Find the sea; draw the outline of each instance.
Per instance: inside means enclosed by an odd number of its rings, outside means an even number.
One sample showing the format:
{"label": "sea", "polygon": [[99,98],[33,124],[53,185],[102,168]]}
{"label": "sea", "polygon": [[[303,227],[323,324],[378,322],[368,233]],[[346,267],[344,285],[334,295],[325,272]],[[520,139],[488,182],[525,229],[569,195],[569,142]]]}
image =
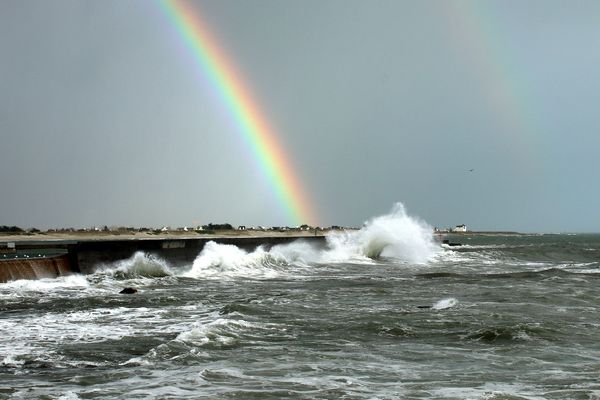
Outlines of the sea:
{"label": "sea", "polygon": [[[360,230],[330,235],[322,247],[300,241],[247,252],[234,246],[209,242],[192,264],[175,266],[151,254],[141,252],[117,263],[97,266],[95,273],[48,280],[18,281],[0,284],[0,399],[522,399],[600,399],[600,234],[465,234],[446,237],[462,246],[443,245],[427,223],[408,214],[400,203],[389,214],[370,219]],[[136,294],[119,294],[125,286],[138,289]]]}

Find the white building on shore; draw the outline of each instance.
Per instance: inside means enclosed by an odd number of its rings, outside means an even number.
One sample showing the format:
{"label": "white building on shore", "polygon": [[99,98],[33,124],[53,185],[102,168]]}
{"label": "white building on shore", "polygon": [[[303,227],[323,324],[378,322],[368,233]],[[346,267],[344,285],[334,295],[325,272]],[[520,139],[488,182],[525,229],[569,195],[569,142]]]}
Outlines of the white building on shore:
{"label": "white building on shore", "polygon": [[452,232],[467,232],[467,228],[466,225],[462,224],[463,225],[457,225],[456,227],[452,228]]}

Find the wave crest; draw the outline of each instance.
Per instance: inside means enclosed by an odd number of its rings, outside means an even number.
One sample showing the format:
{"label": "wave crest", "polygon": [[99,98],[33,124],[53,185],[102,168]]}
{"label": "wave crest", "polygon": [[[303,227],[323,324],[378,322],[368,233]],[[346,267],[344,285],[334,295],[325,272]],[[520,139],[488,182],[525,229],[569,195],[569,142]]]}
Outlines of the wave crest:
{"label": "wave crest", "polygon": [[360,258],[376,259],[381,257],[392,258],[413,263],[425,263],[433,256],[440,251],[440,246],[435,243],[432,227],[419,219],[408,215],[403,203],[396,203],[389,214],[374,218],[366,223],[360,231],[330,234],[327,239],[330,250],[326,253],[327,261],[344,260]]}
{"label": "wave crest", "polygon": [[276,278],[279,274],[278,270],[286,261],[266,251],[261,247],[250,253],[233,245],[221,244],[211,241],[206,244],[201,252],[194,261],[191,269],[182,276],[196,278],[220,279],[225,278],[243,277],[250,278]]}
{"label": "wave crest", "polygon": [[489,343],[516,342],[517,341],[529,341],[534,339],[551,340],[556,339],[556,332],[548,328],[541,327],[533,324],[517,324],[513,325],[487,326],[466,335],[466,339],[479,341]]}
{"label": "wave crest", "polygon": [[106,275],[110,275],[118,279],[127,279],[143,277],[146,278],[159,278],[173,275],[168,263],[164,260],[152,254],[149,254],[138,250],[131,258],[119,261],[96,272],[97,274]]}
{"label": "wave crest", "polygon": [[213,241],[208,242],[194,261],[190,270],[182,275],[186,277],[210,279],[237,278],[268,279],[277,278],[289,272],[293,268],[302,267],[312,263],[328,263],[347,262],[372,264],[374,259],[389,258],[410,263],[420,264],[425,263],[441,250],[440,246],[435,242],[432,227],[419,219],[409,216],[401,203],[397,203],[389,214],[377,217],[365,223],[361,230],[338,232],[327,235],[325,248],[300,240],[287,244],[277,245],[268,250],[261,246],[252,252],[248,252],[234,245],[220,244]]}

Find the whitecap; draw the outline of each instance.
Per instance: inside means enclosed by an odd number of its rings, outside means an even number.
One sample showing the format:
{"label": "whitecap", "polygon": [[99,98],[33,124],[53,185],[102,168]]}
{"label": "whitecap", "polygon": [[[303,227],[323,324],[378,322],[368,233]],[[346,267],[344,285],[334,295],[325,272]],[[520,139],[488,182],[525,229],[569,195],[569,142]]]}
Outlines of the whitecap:
{"label": "whitecap", "polygon": [[447,298],[437,301],[432,307],[432,309],[437,310],[442,310],[454,307],[459,303],[457,299],[453,298]]}
{"label": "whitecap", "polygon": [[431,260],[433,256],[440,252],[440,246],[434,241],[433,228],[423,221],[407,214],[405,207],[402,203],[397,203],[389,214],[377,217],[365,223],[364,227],[357,231],[334,233],[327,237],[329,250],[325,252],[322,258],[322,262],[329,262],[353,260],[366,258],[370,259],[382,257],[387,257],[412,263],[422,264]]}
{"label": "whitecap", "polygon": [[194,261],[192,267],[182,275],[186,277],[208,279],[228,279],[233,278],[270,279],[300,272],[298,268],[317,263],[350,263],[375,264],[374,260],[380,258],[391,258],[398,261],[416,264],[422,264],[434,260],[434,256],[441,251],[441,247],[435,242],[432,227],[419,219],[409,216],[401,203],[397,203],[389,214],[377,217],[367,222],[362,229],[331,233],[326,236],[326,246],[323,248],[301,240],[286,244],[273,246],[269,251],[260,246],[250,253],[233,245],[217,243],[213,241],[209,241]]}
{"label": "whitecap", "polygon": [[240,277],[260,279],[271,278],[275,278],[279,276],[278,266],[282,265],[284,260],[280,259],[266,251],[261,246],[252,252],[248,252],[234,245],[220,244],[210,240],[204,247],[198,256],[194,261],[191,269],[182,275],[186,277],[212,279],[235,278]]}
{"label": "whitecap", "polygon": [[138,251],[132,257],[111,264],[103,265],[96,271],[96,275],[107,275],[125,279],[141,277],[153,278],[164,277],[173,275],[168,262],[161,258],[153,254],[146,253],[142,251]]}
{"label": "whitecap", "polygon": [[58,289],[87,288],[89,287],[89,283],[85,277],[78,274],[63,276],[55,278],[50,278],[34,280],[20,280],[10,281],[1,285],[0,284],[0,289],[7,289],[14,293],[18,293],[23,294],[27,292],[47,292],[54,291]]}

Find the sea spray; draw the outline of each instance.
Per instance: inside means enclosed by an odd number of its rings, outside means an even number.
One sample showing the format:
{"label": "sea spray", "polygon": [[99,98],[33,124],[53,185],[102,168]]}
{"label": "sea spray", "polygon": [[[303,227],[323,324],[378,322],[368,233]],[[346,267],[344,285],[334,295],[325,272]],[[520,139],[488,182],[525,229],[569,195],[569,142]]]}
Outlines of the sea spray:
{"label": "sea spray", "polygon": [[250,278],[274,278],[278,276],[277,265],[281,263],[261,247],[250,253],[233,245],[219,244],[213,241],[209,241],[194,261],[191,269],[182,275],[186,277],[199,278],[217,279],[241,277]]}
{"label": "sea spray", "polygon": [[301,240],[297,240],[290,243],[273,246],[269,252],[274,258],[274,259],[282,261],[288,264],[304,266],[316,262],[320,262],[322,255],[323,249],[318,247],[311,243]]}
{"label": "sea spray", "polygon": [[297,242],[275,246],[269,252],[278,258],[283,258],[289,263],[301,262],[306,263],[314,262],[321,263],[342,262],[371,263],[375,259],[383,257],[414,263],[425,263],[440,251],[440,246],[435,242],[432,227],[419,219],[408,215],[402,203],[396,203],[389,214],[376,217],[366,222],[360,230],[335,232],[326,235],[327,244],[324,249],[320,249],[310,244],[303,242]]}
{"label": "sea spray", "polygon": [[304,267],[310,264],[345,262],[353,263],[372,264],[373,260],[383,257],[411,263],[425,263],[441,249],[435,242],[433,236],[433,229],[426,223],[416,218],[409,216],[401,203],[397,203],[389,214],[377,217],[365,223],[364,227],[357,231],[348,231],[332,233],[326,237],[327,243],[325,247],[319,247],[307,242],[300,240],[288,244],[276,245],[267,251],[261,246],[252,252],[248,252],[233,245],[221,244],[212,241],[208,242],[195,260],[191,269],[183,275],[187,277],[198,278],[223,279],[241,277],[255,279],[269,279],[292,273],[299,267]]}
{"label": "sea spray", "polygon": [[106,265],[98,270],[97,274],[114,276],[116,278],[125,279],[143,277],[153,278],[169,276],[173,274],[167,262],[157,256],[140,251],[137,251],[134,255],[127,259],[119,261],[113,264]]}
{"label": "sea spray", "polygon": [[362,229],[352,232],[332,233],[327,238],[329,250],[325,254],[324,261],[341,261],[363,257],[374,259],[382,257],[387,257],[413,263],[424,263],[439,251],[440,247],[434,242],[433,229],[428,224],[414,217],[408,215],[402,203],[396,203],[389,214],[376,217],[365,223]]}

